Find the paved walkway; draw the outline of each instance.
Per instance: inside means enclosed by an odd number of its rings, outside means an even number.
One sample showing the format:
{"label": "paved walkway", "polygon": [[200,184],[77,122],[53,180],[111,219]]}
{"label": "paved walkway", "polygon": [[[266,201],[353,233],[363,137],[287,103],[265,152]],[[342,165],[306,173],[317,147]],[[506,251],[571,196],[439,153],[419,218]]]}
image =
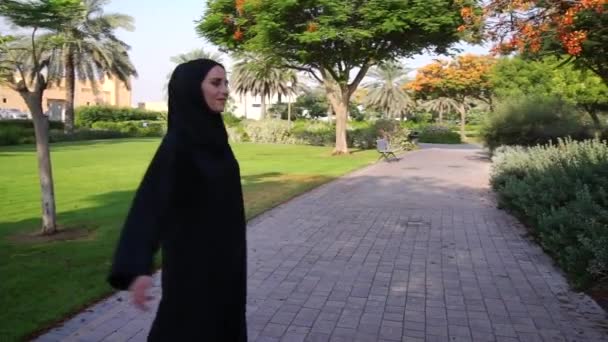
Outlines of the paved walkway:
{"label": "paved walkway", "polygon": [[[496,209],[487,183],[490,166],[480,150],[473,147],[446,148],[426,145],[422,150],[405,155],[399,162],[377,164],[319,188],[280,206],[249,223],[249,269],[248,324],[250,341],[607,341],[608,323],[605,312],[586,296],[569,291],[565,279],[541,249],[526,239],[524,228],[505,212]],[[39,339],[45,341],[144,341],[153,313],[141,314],[128,305],[126,293],[119,293],[91,308]]]}

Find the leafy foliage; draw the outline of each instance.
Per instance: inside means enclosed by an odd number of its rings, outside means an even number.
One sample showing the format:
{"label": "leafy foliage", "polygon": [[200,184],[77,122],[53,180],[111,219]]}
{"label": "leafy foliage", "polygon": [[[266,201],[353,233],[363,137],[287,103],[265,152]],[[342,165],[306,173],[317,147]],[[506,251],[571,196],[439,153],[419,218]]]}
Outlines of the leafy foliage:
{"label": "leafy foliage", "polygon": [[584,139],[593,137],[593,132],[582,124],[580,114],[574,107],[555,97],[537,96],[530,96],[511,99],[500,104],[495,112],[487,117],[482,128],[482,136],[486,144],[491,150],[503,145],[514,145],[531,146],[553,142],[557,142],[557,138],[571,137],[577,139]]}
{"label": "leafy foliage", "polygon": [[110,106],[84,106],[78,108],[76,114],[76,122],[79,127],[91,127],[94,123],[102,121],[107,122],[142,121],[140,120],[155,121],[160,121],[165,116],[164,113],[139,109],[129,108],[128,107],[122,108]]}
{"label": "leafy foliage", "polygon": [[[427,50],[439,53],[446,53],[452,45],[465,36],[456,30],[464,21],[460,14],[461,8],[476,5],[473,0],[433,0],[409,2],[401,1],[367,0],[357,1],[323,0],[304,1],[300,0],[262,0],[250,1],[212,0],[207,3],[207,10],[197,27],[199,33],[213,43],[227,50],[255,53],[272,58],[277,66],[285,66],[310,73],[325,85],[328,99],[336,114],[336,153],[347,153],[346,138],[346,124],[350,98],[371,66],[383,61],[412,56]],[[351,72],[355,69],[359,70],[351,81]]]}
{"label": "leafy foliage", "polygon": [[442,125],[430,125],[423,128],[418,138],[419,142],[424,143],[452,144],[461,144],[461,138],[459,134],[453,131],[450,127]]}
{"label": "leafy foliage", "polygon": [[511,210],[526,222],[534,235],[548,252],[552,254],[577,287],[585,287],[594,281],[608,275],[608,257],[606,241],[608,241],[608,163],[608,145],[606,141],[590,140],[579,142],[568,140],[561,140],[555,145],[549,145],[530,148],[508,147],[499,149],[494,158],[492,178],[492,186],[497,191],[501,205]]}
{"label": "leafy foliage", "polygon": [[523,96],[529,94],[534,94],[540,96],[550,96],[559,97],[567,103],[578,107],[586,111],[597,127],[602,125],[598,116],[598,112],[608,110],[608,86],[599,77],[588,71],[579,70],[570,65],[564,65],[555,58],[549,58],[533,61],[518,57],[513,58],[501,58],[492,71],[491,79],[497,98],[505,99]]}
{"label": "leafy foliage", "polygon": [[467,54],[459,56],[453,60],[438,60],[419,69],[415,79],[406,85],[406,88],[414,90],[419,98],[429,98],[446,97],[454,99],[463,99],[466,97],[477,99],[491,104],[492,89],[491,76],[491,71],[496,61],[493,57],[487,56],[479,56]]}
{"label": "leafy foliage", "polygon": [[371,69],[368,76],[375,80],[364,85],[368,91],[364,101],[365,105],[385,113],[388,118],[397,117],[402,117],[415,107],[416,103],[411,93],[404,90],[401,86],[406,82],[408,70],[394,62],[387,62]]}
{"label": "leafy foliage", "polygon": [[[509,53],[515,50],[526,53],[532,56],[552,54],[558,57],[568,56],[567,61],[573,61],[577,67],[593,71],[602,79],[604,83],[608,83],[608,61],[605,57],[608,53],[608,34],[605,28],[608,24],[608,17],[605,13],[608,9],[608,2],[604,0],[586,0],[578,1],[556,0],[530,0],[526,1],[516,0],[493,0],[486,3],[484,18],[488,24],[487,31],[487,37],[491,40],[500,42],[495,48],[496,52]],[[471,22],[476,22],[478,16],[472,14],[469,18]]]}

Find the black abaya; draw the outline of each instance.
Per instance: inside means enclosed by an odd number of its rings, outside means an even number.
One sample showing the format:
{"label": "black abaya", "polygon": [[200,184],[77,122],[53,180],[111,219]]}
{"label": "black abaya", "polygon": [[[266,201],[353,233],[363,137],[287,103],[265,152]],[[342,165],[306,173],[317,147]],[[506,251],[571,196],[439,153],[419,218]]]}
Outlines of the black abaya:
{"label": "black abaya", "polygon": [[110,285],[118,289],[127,289],[136,276],[152,274],[153,270],[153,257],[159,246],[162,250],[162,298],[149,335],[149,341],[246,341],[245,307],[246,303],[246,249],[245,220],[239,166],[228,143],[226,132],[220,114],[211,111],[201,95],[200,84],[210,69],[218,64],[208,60],[197,60],[177,66],[171,80],[169,90],[169,126],[168,131],[151,163],[135,196],[118,244],[109,278]]}

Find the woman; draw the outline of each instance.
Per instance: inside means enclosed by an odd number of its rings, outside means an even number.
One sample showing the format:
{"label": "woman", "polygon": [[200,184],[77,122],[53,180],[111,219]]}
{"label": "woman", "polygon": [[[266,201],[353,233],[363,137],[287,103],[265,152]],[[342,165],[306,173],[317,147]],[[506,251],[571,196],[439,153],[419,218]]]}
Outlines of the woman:
{"label": "woman", "polygon": [[160,245],[162,252],[162,296],[157,314],[148,337],[148,341],[246,341],[245,309],[246,305],[246,229],[239,168],[228,142],[228,138],[221,116],[227,97],[226,73],[222,65],[210,60],[200,59],[179,65],[173,73],[169,85],[168,131],[153,159],[136,194],[121,234],[108,280],[114,288],[130,290],[136,306],[144,309],[148,291],[152,284],[153,262],[154,255]]}

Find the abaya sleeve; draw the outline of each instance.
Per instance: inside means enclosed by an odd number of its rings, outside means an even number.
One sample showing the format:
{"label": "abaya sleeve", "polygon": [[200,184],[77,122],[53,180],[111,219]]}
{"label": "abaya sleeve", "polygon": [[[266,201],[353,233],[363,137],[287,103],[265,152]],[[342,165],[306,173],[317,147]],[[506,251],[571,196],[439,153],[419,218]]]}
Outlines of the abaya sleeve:
{"label": "abaya sleeve", "polygon": [[115,253],[108,281],[115,289],[126,290],[135,278],[141,275],[151,275],[154,270],[153,266],[154,256],[159,248],[164,217],[169,209],[175,181],[176,147],[170,136],[166,136],[154,156],[136,193],[121,233]]}

